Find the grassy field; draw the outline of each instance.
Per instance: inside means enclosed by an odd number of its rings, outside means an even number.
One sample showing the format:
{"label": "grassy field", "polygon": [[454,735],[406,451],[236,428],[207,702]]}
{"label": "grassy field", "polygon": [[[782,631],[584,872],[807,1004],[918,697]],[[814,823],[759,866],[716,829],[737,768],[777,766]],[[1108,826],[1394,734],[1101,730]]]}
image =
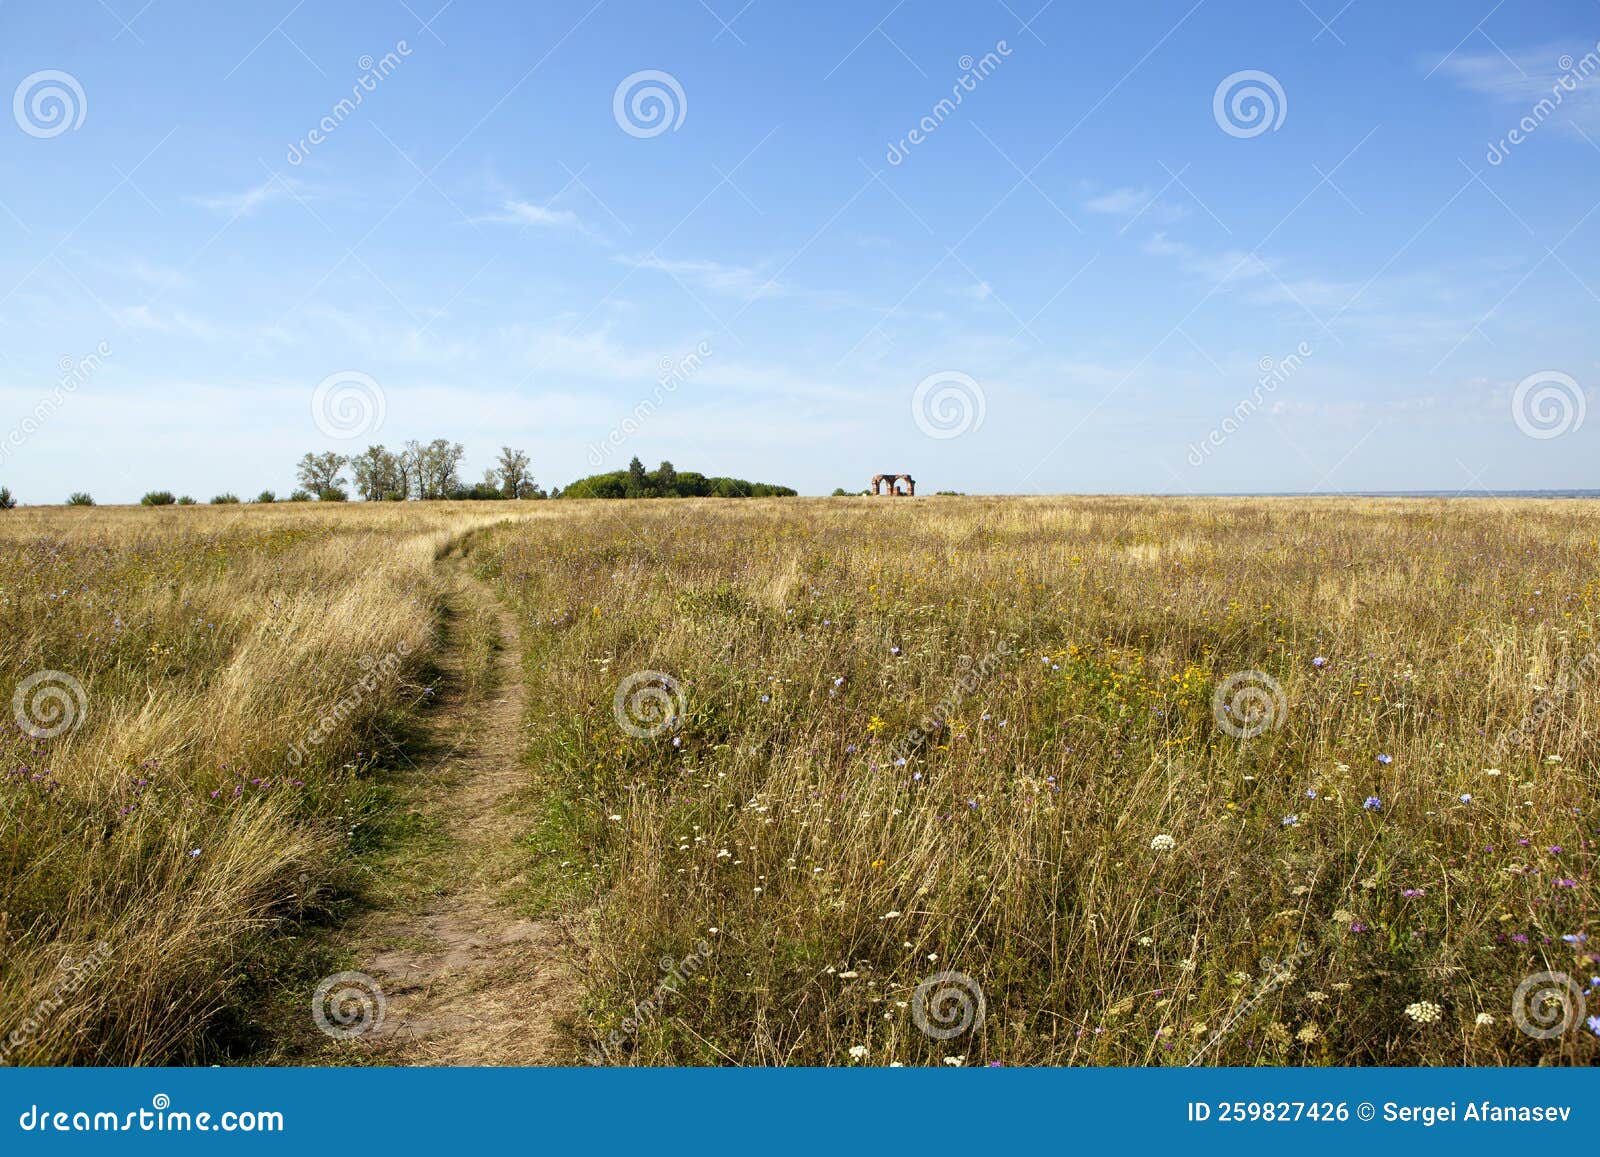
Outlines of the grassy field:
{"label": "grassy field", "polygon": [[1600,511],[1584,502],[1067,498],[487,503],[161,510],[19,510],[0,517],[0,657],[9,690],[41,670],[71,675],[83,692],[75,730],[6,740],[0,885],[0,1031],[60,991],[66,955],[77,982],[11,1061],[182,1062],[236,1055],[264,976],[308,921],[331,919],[381,831],[387,765],[419,710],[440,639],[438,555],[453,542],[521,624],[527,704],[522,866],[503,902],[578,929],[586,1015],[571,1027],[573,1060],[620,1064],[1584,1064],[1600,1059],[1600,1037],[1575,1012],[1600,1013],[1595,873],[1600,712]]}

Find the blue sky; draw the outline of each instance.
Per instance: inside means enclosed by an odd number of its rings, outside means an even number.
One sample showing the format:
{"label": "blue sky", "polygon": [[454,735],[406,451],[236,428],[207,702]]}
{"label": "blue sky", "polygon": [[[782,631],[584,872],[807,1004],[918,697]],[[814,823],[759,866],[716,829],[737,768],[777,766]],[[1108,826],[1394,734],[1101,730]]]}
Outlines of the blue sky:
{"label": "blue sky", "polygon": [[[76,488],[119,502],[158,486],[196,495],[290,488],[300,453],[442,436],[465,443],[473,479],[503,442],[526,448],[547,486],[640,458],[826,492],[884,470],[913,472],[921,488],[987,492],[1162,492],[1583,487],[1600,485],[1600,337],[1600,72],[1600,4],[1579,1],[1377,4],[1376,0],[1082,5],[1037,0],[524,4],[425,0],[340,3],[0,3],[0,89],[15,96],[0,139],[0,480],[26,502],[58,502]],[[626,98],[653,82],[672,108],[661,121]],[[329,389],[356,408],[327,421]]]}

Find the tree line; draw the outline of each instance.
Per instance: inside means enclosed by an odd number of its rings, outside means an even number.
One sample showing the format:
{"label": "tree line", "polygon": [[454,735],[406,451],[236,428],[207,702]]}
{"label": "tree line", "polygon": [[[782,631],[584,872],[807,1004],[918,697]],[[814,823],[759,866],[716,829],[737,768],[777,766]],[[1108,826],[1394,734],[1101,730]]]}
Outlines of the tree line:
{"label": "tree line", "polygon": [[[655,471],[648,471],[636,455],[626,470],[589,476],[547,493],[533,478],[527,453],[505,445],[480,482],[465,484],[459,475],[465,447],[443,438],[425,444],[413,439],[394,452],[379,443],[354,456],[330,452],[307,452],[296,465],[298,486],[286,500],[346,502],[354,495],[365,501],[594,498],[721,497],[786,497],[798,494],[790,487],[678,470],[665,460]],[[195,498],[154,489],[139,500],[145,506],[196,505]],[[94,506],[92,496],[80,491],[68,497],[67,505]],[[230,492],[211,497],[210,504],[237,504],[242,500]],[[0,511],[16,505],[9,490],[0,486]],[[271,504],[280,500],[273,490],[264,490],[252,501]]]}

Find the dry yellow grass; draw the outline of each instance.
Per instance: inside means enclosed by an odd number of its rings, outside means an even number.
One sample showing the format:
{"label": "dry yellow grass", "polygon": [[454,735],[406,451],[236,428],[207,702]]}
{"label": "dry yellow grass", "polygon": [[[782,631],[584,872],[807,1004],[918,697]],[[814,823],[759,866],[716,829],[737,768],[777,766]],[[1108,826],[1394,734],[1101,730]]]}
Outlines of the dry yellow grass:
{"label": "dry yellow grass", "polygon": [[[1530,973],[1562,971],[1584,988],[1595,973],[1595,765],[1600,673],[1591,661],[1600,596],[1595,507],[1575,502],[1066,499],[620,504],[499,536],[487,569],[521,607],[536,685],[534,766],[549,800],[542,845],[553,874],[589,880],[600,903],[588,980],[595,1058],[615,1063],[1375,1063],[1593,1061],[1598,1041],[1580,1020],[1552,1039],[1531,1039],[1513,1024],[1514,992]],[[613,716],[613,691],[640,670],[672,676],[677,719],[652,739],[626,734]],[[1215,690],[1236,672],[1262,672],[1280,687],[1266,729],[1239,739],[1214,717]],[[1544,698],[1547,708],[1521,744],[1500,741]],[[919,986],[935,1006],[916,1024]],[[1249,694],[1223,701],[1249,718]],[[660,960],[679,962],[666,990]]]}
{"label": "dry yellow grass", "polygon": [[[361,856],[379,743],[419,707],[442,583],[434,557],[471,527],[518,519],[470,541],[468,560],[517,615],[524,644],[529,751],[513,902],[530,915],[585,912],[588,1019],[572,1049],[612,1063],[1486,1063],[1592,1063],[1598,1041],[1581,1022],[1546,1040],[1519,1032],[1511,1010],[1521,980],[1551,970],[1586,988],[1595,972],[1595,838],[1600,516],[1580,502],[1083,499],[599,502],[154,510],[18,510],[0,518],[0,653],[7,689],[42,669],[72,674],[88,699],[80,727],[55,738],[6,740],[0,861],[0,1031],[81,979],[8,1060],[138,1062],[210,1060],[241,1001],[259,996],[253,952]],[[984,1001],[984,1020],[946,1037],[917,1027],[917,990],[943,971]],[[1239,739],[1213,712],[1215,690],[1240,671],[1269,675],[1282,697],[1224,699],[1250,724],[1252,701],[1272,712],[1259,734]],[[670,676],[665,716],[650,715],[655,675],[636,685],[631,735],[613,713],[618,686],[637,671]],[[938,1031],[961,1026],[959,998],[920,1018]]]}

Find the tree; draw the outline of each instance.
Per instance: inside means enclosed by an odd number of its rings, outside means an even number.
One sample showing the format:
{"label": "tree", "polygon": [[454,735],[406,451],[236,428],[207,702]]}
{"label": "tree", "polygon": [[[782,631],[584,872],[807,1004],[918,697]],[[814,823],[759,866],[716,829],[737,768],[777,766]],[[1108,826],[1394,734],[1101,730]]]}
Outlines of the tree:
{"label": "tree", "polygon": [[338,501],[347,497],[342,472],[348,461],[346,457],[330,451],[319,454],[311,452],[306,453],[298,465],[297,476],[302,486],[322,501]]}
{"label": "tree", "polygon": [[678,478],[677,473],[671,462],[663,460],[658,468],[655,478],[657,492],[662,496],[671,497],[678,495]]}
{"label": "tree", "polygon": [[95,503],[91,495],[86,492],[75,492],[68,497],[66,504],[69,506],[82,506],[93,507]]}
{"label": "tree", "polygon": [[419,480],[419,497],[425,499],[444,499],[460,487],[459,466],[464,454],[464,447],[459,443],[451,443],[445,439],[435,439],[425,447],[420,447]]}
{"label": "tree", "polygon": [[504,495],[508,498],[519,499],[523,497],[525,488],[531,485],[533,480],[529,475],[529,457],[523,452],[503,445],[496,470],[490,473],[498,473],[498,483]]}
{"label": "tree", "polygon": [[627,497],[645,497],[647,492],[647,474],[641,460],[635,455],[631,459],[627,469],[627,479],[625,485],[625,492]]}
{"label": "tree", "polygon": [[351,461],[356,490],[365,501],[381,501],[395,493],[403,491],[404,485],[399,458],[380,444],[368,447],[363,453],[354,457]]}
{"label": "tree", "polygon": [[14,508],[16,504],[15,500],[8,487],[0,487],[0,510],[10,510]]}

